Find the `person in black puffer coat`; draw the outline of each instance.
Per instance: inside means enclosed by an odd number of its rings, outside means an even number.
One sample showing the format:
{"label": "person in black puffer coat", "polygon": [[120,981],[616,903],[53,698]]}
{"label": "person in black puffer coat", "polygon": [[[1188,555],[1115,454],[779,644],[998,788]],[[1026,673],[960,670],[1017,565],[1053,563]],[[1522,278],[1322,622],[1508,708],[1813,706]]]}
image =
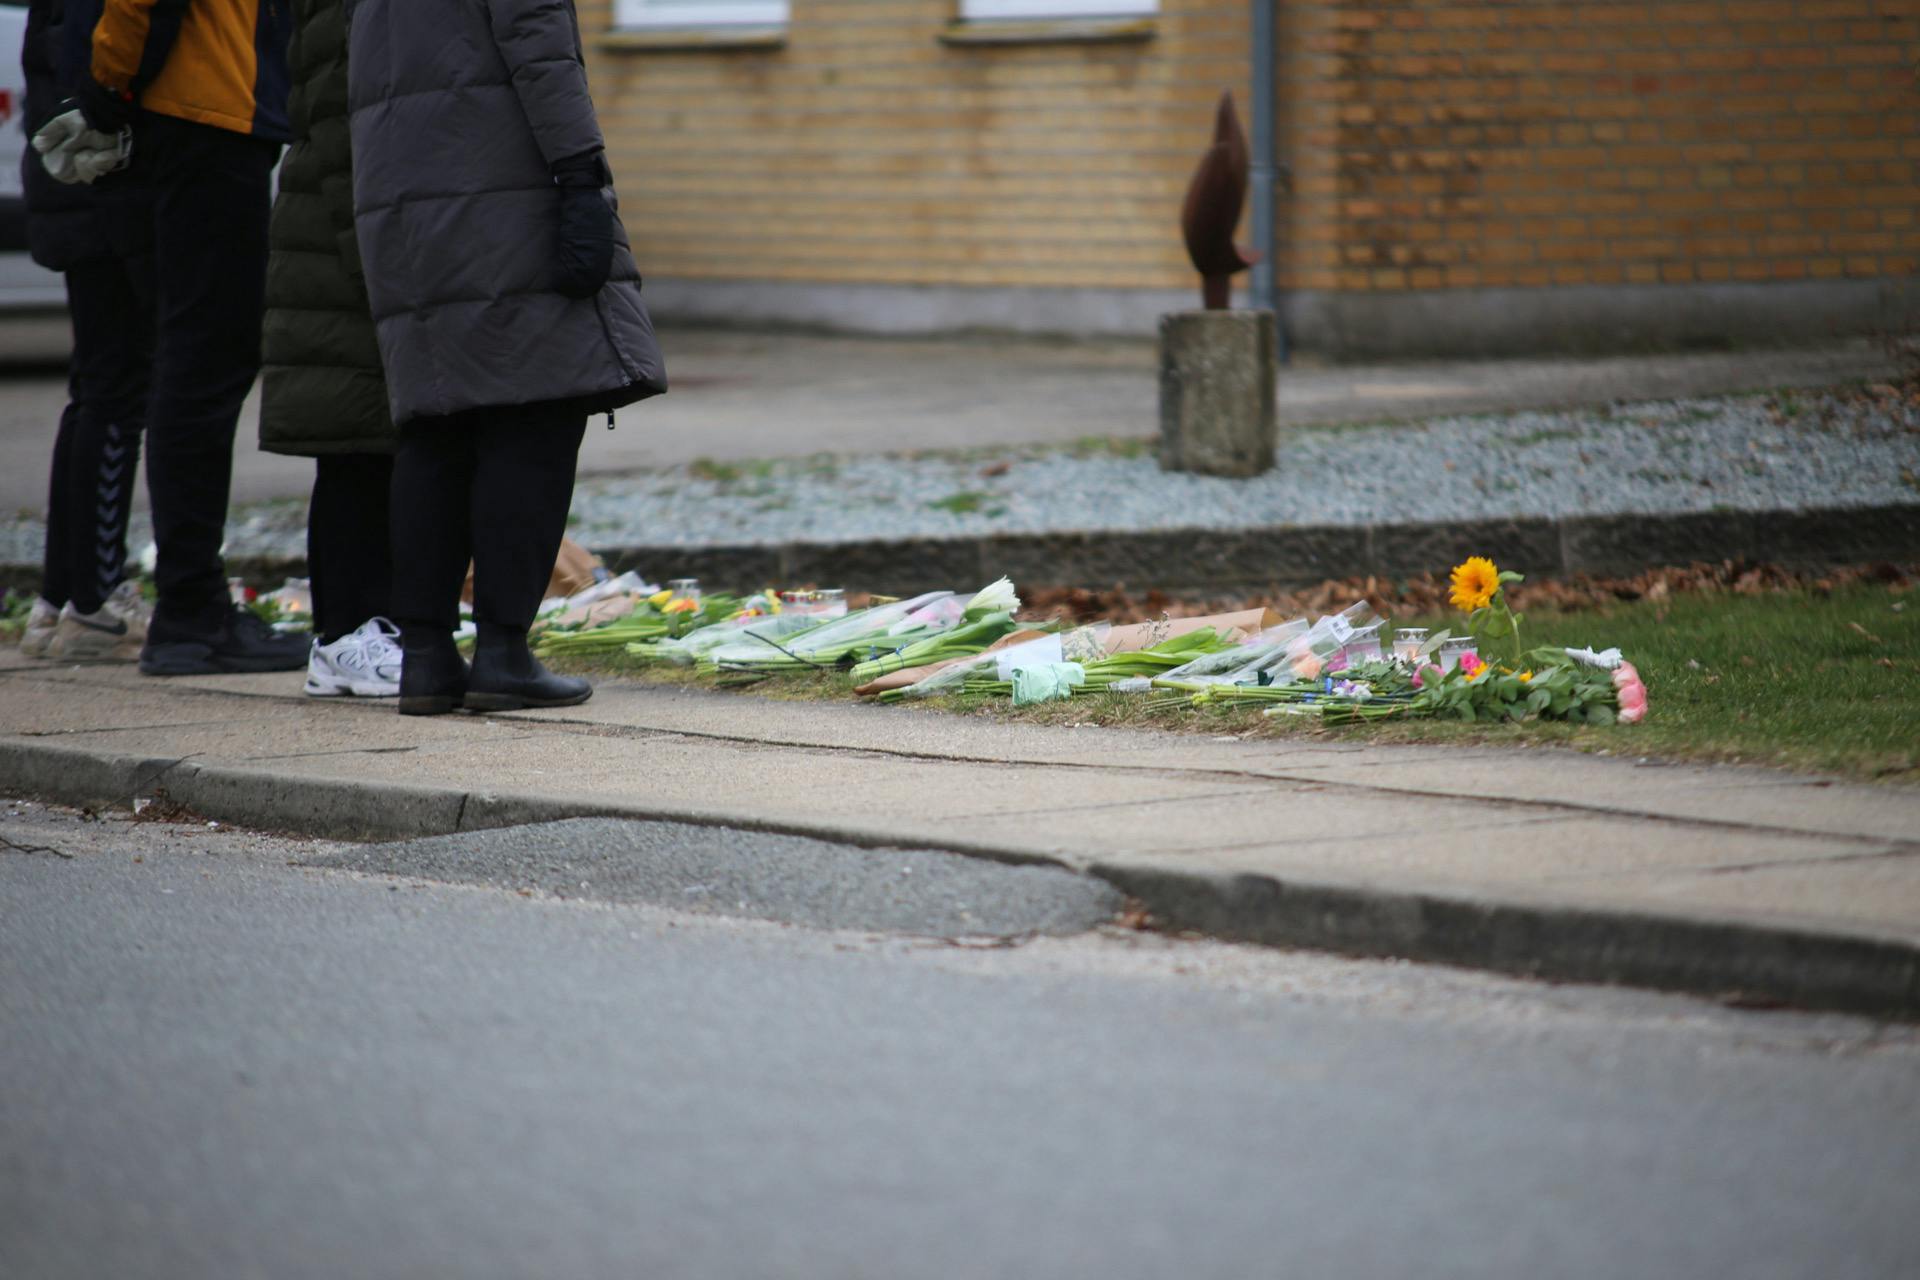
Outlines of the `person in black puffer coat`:
{"label": "person in black puffer coat", "polygon": [[344,0],[295,0],[288,117],[293,139],[283,160],[270,222],[259,441],[264,451],[316,458],[316,471],[309,510],[308,549],[314,632],[305,690],[311,696],[390,696],[398,693],[399,651],[389,617],[392,587],[389,502],[396,439],[354,230]]}
{"label": "person in black puffer coat", "polygon": [[[586,416],[664,392],[667,381],[616,202],[585,74],[577,20],[570,0],[348,0],[348,72],[356,231],[394,420],[400,433],[393,485],[394,607],[404,649],[399,710],[411,714],[569,705],[589,697],[587,682],[551,675],[532,656],[526,639],[562,538]],[[469,554],[474,566],[475,656],[469,673],[451,639]]]}
{"label": "person in black puffer coat", "polygon": [[[58,183],[46,172],[40,153],[28,146],[21,157],[28,247],[34,262],[64,275],[73,334],[68,406],[62,415],[53,452],[41,596],[33,607],[21,645],[27,654],[65,659],[133,660],[145,638],[149,613],[135,586],[126,580],[126,533],[146,411],[148,369],[153,349],[152,293],[146,283],[152,268],[152,240],[146,229],[149,191],[134,173],[110,174],[91,186]],[[27,90],[24,121],[29,137],[55,115],[85,74],[68,18],[85,25],[92,14],[71,15],[66,0],[31,0],[22,55]]]}

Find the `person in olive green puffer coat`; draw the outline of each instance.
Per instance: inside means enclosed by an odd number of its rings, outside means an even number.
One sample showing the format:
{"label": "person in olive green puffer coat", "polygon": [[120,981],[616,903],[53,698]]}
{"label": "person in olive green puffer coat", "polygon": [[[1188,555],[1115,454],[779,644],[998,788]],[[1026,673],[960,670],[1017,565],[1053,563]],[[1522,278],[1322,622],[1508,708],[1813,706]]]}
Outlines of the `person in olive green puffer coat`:
{"label": "person in olive green puffer coat", "polygon": [[294,0],[296,27],[290,50],[292,143],[282,165],[270,228],[271,249],[264,328],[260,444],[265,451],[316,458],[316,476],[309,514],[308,559],[313,593],[315,637],[306,688],[310,695],[392,696],[397,690],[399,656],[388,614],[391,591],[390,492],[395,434],[355,231],[349,133],[346,17],[343,0]]}

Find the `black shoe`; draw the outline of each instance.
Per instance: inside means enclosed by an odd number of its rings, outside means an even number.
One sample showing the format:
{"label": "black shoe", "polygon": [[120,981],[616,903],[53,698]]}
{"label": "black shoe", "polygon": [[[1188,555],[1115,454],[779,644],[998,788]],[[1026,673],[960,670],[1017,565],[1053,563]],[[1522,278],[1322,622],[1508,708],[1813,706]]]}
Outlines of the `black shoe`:
{"label": "black shoe", "polygon": [[443,631],[421,632],[418,627],[402,627],[403,656],[398,703],[399,713],[405,715],[431,715],[444,714],[462,706],[467,686],[468,668],[457,649],[450,633]]}
{"label": "black shoe", "polygon": [[302,670],[307,666],[311,639],[306,633],[282,635],[251,612],[230,607],[218,627],[208,632],[183,627],[157,612],[151,622],[139,659],[139,669],[146,675],[163,676],[272,672]]}
{"label": "black shoe", "polygon": [[583,703],[591,696],[592,687],[585,679],[555,675],[547,670],[529,650],[524,631],[504,631],[490,626],[481,627],[464,704],[469,711],[498,711],[569,706]]}

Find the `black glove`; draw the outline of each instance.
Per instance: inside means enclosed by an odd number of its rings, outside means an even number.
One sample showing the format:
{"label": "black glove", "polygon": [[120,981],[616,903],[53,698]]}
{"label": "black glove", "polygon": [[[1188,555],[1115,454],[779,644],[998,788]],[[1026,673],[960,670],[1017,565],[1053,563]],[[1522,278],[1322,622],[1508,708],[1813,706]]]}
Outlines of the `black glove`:
{"label": "black glove", "polygon": [[611,273],[615,245],[616,217],[608,192],[612,179],[600,150],[560,161],[552,166],[553,178],[560,189],[558,289],[565,296],[584,299],[596,295]]}
{"label": "black glove", "polygon": [[136,109],[132,95],[118,93],[87,78],[70,102],[82,112],[91,128],[104,133],[115,134],[131,125]]}

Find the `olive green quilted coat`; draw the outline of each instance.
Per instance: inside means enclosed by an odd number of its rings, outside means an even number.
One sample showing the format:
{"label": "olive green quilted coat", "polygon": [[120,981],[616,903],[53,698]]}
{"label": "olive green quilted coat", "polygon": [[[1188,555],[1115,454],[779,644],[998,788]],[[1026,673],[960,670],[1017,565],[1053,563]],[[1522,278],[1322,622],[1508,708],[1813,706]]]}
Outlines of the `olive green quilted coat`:
{"label": "olive green quilted coat", "polygon": [[270,227],[271,250],[264,326],[260,444],[265,451],[299,455],[392,452],[395,436],[355,233],[347,100],[347,39],[343,0],[294,0],[296,27],[290,51],[292,144],[282,163]]}

